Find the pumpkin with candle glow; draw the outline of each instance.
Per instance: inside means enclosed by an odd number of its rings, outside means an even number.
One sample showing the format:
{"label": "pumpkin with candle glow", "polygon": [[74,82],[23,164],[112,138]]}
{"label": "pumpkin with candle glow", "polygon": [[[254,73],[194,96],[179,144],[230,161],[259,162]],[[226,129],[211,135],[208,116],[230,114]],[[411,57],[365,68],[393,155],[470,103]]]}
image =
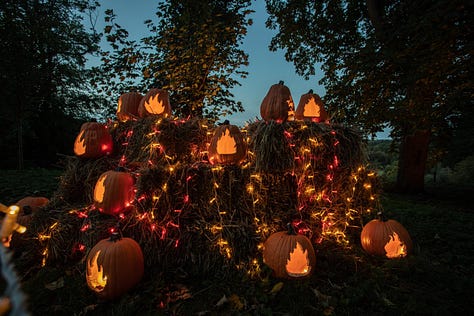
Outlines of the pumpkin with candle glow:
{"label": "pumpkin with candle glow", "polygon": [[157,115],[163,117],[167,117],[171,116],[171,108],[169,98],[169,92],[163,89],[151,88],[145,95],[141,100],[139,104],[138,111],[140,117],[144,117],[152,115]]}
{"label": "pumpkin with candle glow", "polygon": [[288,231],[282,231],[274,233],[265,241],[263,248],[263,259],[266,265],[267,265],[273,270],[275,277],[289,279],[306,277],[312,275],[316,261],[316,257],[314,249],[310,240],[305,236],[296,233],[292,225],[288,223]]}
{"label": "pumpkin with candle glow", "polygon": [[313,93],[313,90],[309,90],[308,94],[303,94],[301,97],[295,112],[295,118],[298,120],[310,120],[314,122],[324,122],[328,120],[328,115],[324,107],[323,101],[321,99],[319,95]]}
{"label": "pumpkin with candle glow", "polygon": [[217,127],[210,143],[208,150],[209,160],[211,164],[231,164],[238,165],[246,158],[247,150],[247,146],[242,134],[237,126],[229,124],[227,119],[223,124]]}
{"label": "pumpkin with candle glow", "polygon": [[111,170],[103,173],[99,178],[96,183],[93,196],[95,207],[101,212],[106,214],[115,215],[126,212],[129,208],[134,199],[135,195],[134,179],[132,175],[119,169],[118,171]]}
{"label": "pumpkin with candle glow", "polygon": [[87,122],[82,125],[79,133],[75,140],[74,147],[74,152],[76,156],[83,158],[98,158],[109,154],[112,152],[113,144],[113,140],[110,134],[106,125],[96,122]]}
{"label": "pumpkin with candle glow", "polygon": [[283,122],[290,120],[294,120],[294,103],[289,89],[282,80],[277,84],[272,85],[263,100],[260,107],[260,113],[263,119],[267,121],[272,120]]}
{"label": "pumpkin with candle glow", "polygon": [[118,298],[139,283],[144,274],[144,260],[141,248],[137,242],[130,238],[122,237],[117,233],[113,233],[111,237],[100,241],[91,249],[87,257],[86,264],[86,279],[88,287],[100,298],[106,300],[112,300]]}
{"label": "pumpkin with candle glow", "polygon": [[381,218],[372,220],[363,227],[360,238],[362,247],[367,253],[374,255],[390,258],[398,258],[407,256],[412,250],[413,246],[412,241],[408,232],[398,221],[391,219],[387,220],[381,216]]}
{"label": "pumpkin with candle glow", "polygon": [[116,114],[119,121],[123,122],[134,119],[138,117],[138,109],[140,102],[143,97],[140,93],[134,91],[125,93],[120,96],[118,102],[118,106]]}

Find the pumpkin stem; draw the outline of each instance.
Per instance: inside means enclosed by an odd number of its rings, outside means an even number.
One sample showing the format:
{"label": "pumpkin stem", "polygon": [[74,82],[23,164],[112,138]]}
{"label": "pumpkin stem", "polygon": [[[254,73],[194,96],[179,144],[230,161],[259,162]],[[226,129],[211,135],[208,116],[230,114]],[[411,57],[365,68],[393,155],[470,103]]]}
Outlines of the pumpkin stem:
{"label": "pumpkin stem", "polygon": [[118,166],[115,170],[115,171],[120,172],[124,172],[127,170],[122,166]]}
{"label": "pumpkin stem", "polygon": [[290,235],[297,235],[297,234],[293,225],[291,224],[293,223],[287,223],[287,227],[288,231],[287,234]]}
{"label": "pumpkin stem", "polygon": [[229,120],[225,120],[224,122],[219,125],[230,125],[230,121]]}
{"label": "pumpkin stem", "polygon": [[284,85],[284,81],[282,80],[280,80],[278,84],[283,85]]}
{"label": "pumpkin stem", "polygon": [[308,92],[308,94],[313,94],[313,89],[310,89]]}
{"label": "pumpkin stem", "polygon": [[109,240],[113,242],[115,242],[121,239],[122,239],[122,234],[120,228],[120,223],[117,223],[113,229]]}
{"label": "pumpkin stem", "polygon": [[388,220],[387,219],[385,215],[382,211],[379,211],[377,214],[377,216],[379,220],[384,222]]}

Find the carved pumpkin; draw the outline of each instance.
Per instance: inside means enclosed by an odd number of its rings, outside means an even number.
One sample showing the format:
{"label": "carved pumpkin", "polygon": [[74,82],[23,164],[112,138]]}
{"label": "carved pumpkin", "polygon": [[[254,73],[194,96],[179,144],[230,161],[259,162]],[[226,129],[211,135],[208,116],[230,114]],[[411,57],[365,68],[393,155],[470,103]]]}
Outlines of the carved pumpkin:
{"label": "carved pumpkin", "polygon": [[263,100],[260,107],[260,111],[261,115],[264,120],[272,120],[284,122],[288,120],[294,120],[294,103],[289,88],[285,86],[283,81],[281,81],[277,84],[272,85]]}
{"label": "carved pumpkin", "polygon": [[122,295],[139,283],[144,273],[144,260],[142,251],[138,243],[130,238],[121,238],[119,234],[113,233],[111,237],[100,241],[91,249],[87,257],[86,266],[86,279],[88,287],[95,292],[98,297],[105,300],[112,300]]}
{"label": "carved pumpkin", "polygon": [[113,215],[117,215],[126,211],[127,211],[133,201],[135,196],[134,179],[131,174],[121,171],[115,171],[111,170],[103,173],[96,182],[93,198],[95,207],[102,213]]}
{"label": "carved pumpkin", "polygon": [[386,220],[382,218],[380,219],[375,219],[369,222],[363,227],[360,238],[363,249],[369,254],[391,258],[397,258],[404,257],[412,251],[413,246],[412,241],[408,232],[400,223],[392,219]]}
{"label": "carved pumpkin", "polygon": [[79,133],[75,140],[74,147],[74,152],[76,156],[86,158],[98,158],[102,156],[107,155],[111,153],[113,148],[113,141],[111,136],[105,124],[94,122],[87,122],[82,125]]}
{"label": "carved pumpkin", "polygon": [[313,90],[310,90],[307,94],[303,94],[301,97],[295,112],[295,118],[298,120],[310,120],[314,122],[324,122],[328,120],[328,114],[324,108],[324,104],[319,95],[313,93]]}
{"label": "carved pumpkin", "polygon": [[246,158],[247,150],[247,146],[242,134],[237,126],[229,124],[229,121],[226,120],[223,124],[217,127],[213,136],[208,150],[210,163],[213,164],[217,163],[224,164],[233,164],[238,165]]}
{"label": "carved pumpkin", "polygon": [[288,231],[282,231],[272,234],[265,242],[263,248],[263,260],[274,272],[275,276],[278,278],[301,278],[311,275],[315,266],[316,258],[314,249],[311,242],[306,236],[302,235],[296,234],[292,225],[288,223]]}
{"label": "carved pumpkin", "polygon": [[116,114],[119,121],[123,122],[134,119],[138,117],[138,108],[141,100],[143,96],[137,92],[129,92],[123,94],[119,97],[118,104],[117,112]]}
{"label": "carved pumpkin", "polygon": [[20,207],[20,209],[17,220],[18,223],[23,226],[28,226],[31,220],[32,214],[37,211],[42,207],[49,203],[49,199],[42,197],[38,197],[28,196],[21,199],[14,204]]}
{"label": "carved pumpkin", "polygon": [[138,112],[140,117],[145,117],[151,115],[159,115],[165,117],[169,117],[171,114],[171,109],[168,92],[166,90],[155,88],[151,88],[148,92],[141,100],[138,108]]}

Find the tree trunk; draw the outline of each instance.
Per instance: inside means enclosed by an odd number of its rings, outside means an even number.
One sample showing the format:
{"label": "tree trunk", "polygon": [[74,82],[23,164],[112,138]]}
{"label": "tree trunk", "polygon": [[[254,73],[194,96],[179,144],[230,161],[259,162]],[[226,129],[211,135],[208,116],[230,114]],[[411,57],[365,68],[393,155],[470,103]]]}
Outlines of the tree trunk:
{"label": "tree trunk", "polygon": [[402,140],[400,147],[396,189],[402,193],[420,193],[424,191],[424,178],[430,139],[430,130],[418,130],[413,134],[405,136]]}

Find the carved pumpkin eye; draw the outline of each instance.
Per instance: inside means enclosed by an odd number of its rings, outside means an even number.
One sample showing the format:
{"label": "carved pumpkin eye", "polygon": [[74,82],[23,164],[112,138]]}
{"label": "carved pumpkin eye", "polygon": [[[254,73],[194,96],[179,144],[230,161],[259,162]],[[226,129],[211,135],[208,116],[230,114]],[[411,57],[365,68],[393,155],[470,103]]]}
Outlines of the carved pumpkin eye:
{"label": "carved pumpkin eye", "polygon": [[110,238],[101,240],[91,249],[87,257],[86,264],[86,279],[88,287],[99,297],[106,300],[114,299],[125,293],[137,284],[142,278],[144,271],[144,260],[142,251],[138,243],[130,238],[120,238],[119,234],[115,234]]}
{"label": "carved pumpkin eye", "polygon": [[215,132],[211,140],[208,150],[210,163],[213,164],[217,163],[224,164],[233,164],[238,165],[246,158],[247,150],[247,146],[243,136],[238,127],[230,124],[226,121],[224,124],[216,128]]}
{"label": "carved pumpkin eye", "polygon": [[316,260],[314,249],[310,240],[305,235],[299,235],[294,232],[292,225],[288,225],[289,231],[283,231],[274,233],[265,241],[263,249],[263,258],[265,263],[274,271],[275,277],[280,278],[299,278],[306,277],[312,274]]}
{"label": "carved pumpkin eye", "polygon": [[111,136],[105,124],[94,122],[89,122],[83,124],[79,133],[75,140],[74,147],[74,152],[76,156],[84,158],[98,158],[107,155],[111,153],[113,148],[113,141]]}
{"label": "carved pumpkin eye", "polygon": [[367,253],[388,258],[398,258],[407,256],[412,250],[413,244],[408,232],[399,222],[392,220],[374,219],[365,225],[362,230],[360,238],[361,238],[361,244],[363,248]]}
{"label": "carved pumpkin eye", "polygon": [[169,95],[167,91],[162,89],[152,88],[141,100],[138,109],[139,117],[145,117],[151,115],[157,115],[167,117],[171,115],[171,108],[169,99]]}

